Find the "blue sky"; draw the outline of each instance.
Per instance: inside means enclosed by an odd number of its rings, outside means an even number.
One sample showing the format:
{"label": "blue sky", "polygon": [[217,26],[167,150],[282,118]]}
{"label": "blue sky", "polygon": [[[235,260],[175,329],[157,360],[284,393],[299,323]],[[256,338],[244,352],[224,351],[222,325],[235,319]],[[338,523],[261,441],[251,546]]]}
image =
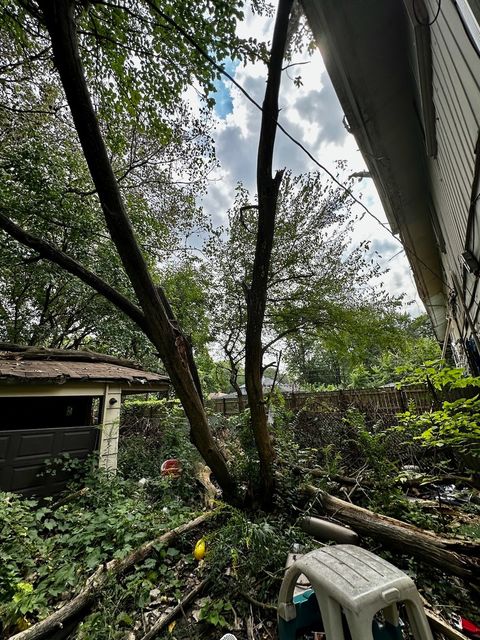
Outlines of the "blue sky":
{"label": "blue sky", "polygon": [[[226,78],[222,77],[221,79],[215,81],[215,92],[211,95],[215,100],[215,113],[220,119],[224,119],[228,115],[233,112],[233,103],[231,95],[231,83]],[[223,60],[221,64],[224,68],[231,76],[235,76],[236,71],[239,63],[231,60]]]}
{"label": "blue sky", "polygon": [[[366,169],[355,139],[344,126],[344,115],[318,50],[312,57],[298,55],[292,62],[300,65],[284,71],[279,101],[281,122],[295,138],[299,141],[323,164],[334,174],[338,174],[336,162],[346,160],[347,166],[339,178],[345,182],[351,174]],[[242,182],[254,195],[255,189],[256,157],[261,113],[229,81],[220,80],[216,82],[217,90],[215,94],[217,122],[213,135],[219,167],[203,203],[216,225],[225,222],[228,209],[233,203],[236,184]],[[353,205],[352,209],[359,219],[351,230],[352,244],[356,245],[365,240],[371,241],[372,254],[376,249],[380,254],[379,262],[387,271],[382,278],[385,289],[394,295],[405,295],[405,309],[415,315],[424,311],[413,282],[408,262],[399,242],[368,215],[363,215],[359,205]],[[222,61],[227,70],[258,103],[262,104],[266,77],[266,66],[259,62],[242,66],[231,61]],[[313,171],[317,169],[305,153],[279,132],[276,139],[274,168],[289,168],[295,173]],[[355,183],[354,192],[378,218],[388,225],[381,203],[372,180],[364,179]],[[257,37],[269,40],[272,22],[258,16],[249,16],[239,27],[241,37]],[[303,83],[300,87],[296,86],[293,79],[301,74]]]}

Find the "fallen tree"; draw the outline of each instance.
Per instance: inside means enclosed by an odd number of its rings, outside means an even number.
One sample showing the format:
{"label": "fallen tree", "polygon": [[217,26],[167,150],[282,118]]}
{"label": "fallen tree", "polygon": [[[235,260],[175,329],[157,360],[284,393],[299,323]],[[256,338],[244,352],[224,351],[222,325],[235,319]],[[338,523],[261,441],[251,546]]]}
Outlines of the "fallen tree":
{"label": "fallen tree", "polygon": [[[435,476],[424,474],[416,474],[411,477],[405,476],[400,476],[392,480],[397,485],[406,488],[417,488],[432,485],[456,484],[471,487],[475,489],[480,489],[480,476],[473,474],[465,476],[450,474]],[[315,478],[327,478],[335,482],[349,486],[361,485],[372,486],[373,482],[365,478],[360,474],[357,478],[338,474],[330,474],[322,469],[317,468],[309,469],[298,467],[298,472],[304,473],[308,473]]]}
{"label": "fallen tree", "polygon": [[313,496],[317,499],[324,514],[350,526],[354,530],[360,534],[374,538],[386,546],[393,548],[412,555],[447,572],[459,576],[478,579],[480,575],[480,544],[454,538],[446,538],[390,517],[378,514],[335,497],[318,488],[308,484],[304,489],[308,495]]}
{"label": "fallen tree", "polygon": [[152,640],[171,622],[181,613],[184,613],[185,608],[200,594],[208,582],[208,578],[202,581],[198,584],[168,613],[162,616],[140,640]]}
{"label": "fallen tree", "polygon": [[136,564],[146,559],[157,545],[167,545],[179,536],[192,530],[201,525],[214,515],[214,512],[206,512],[200,516],[165,533],[150,541],[145,543],[130,553],[124,559],[116,559],[99,566],[87,581],[85,585],[77,595],[49,616],[28,629],[11,636],[9,640],[39,640],[50,637],[57,630],[63,628],[64,624],[79,614],[91,604],[100,590],[111,576],[120,576]]}

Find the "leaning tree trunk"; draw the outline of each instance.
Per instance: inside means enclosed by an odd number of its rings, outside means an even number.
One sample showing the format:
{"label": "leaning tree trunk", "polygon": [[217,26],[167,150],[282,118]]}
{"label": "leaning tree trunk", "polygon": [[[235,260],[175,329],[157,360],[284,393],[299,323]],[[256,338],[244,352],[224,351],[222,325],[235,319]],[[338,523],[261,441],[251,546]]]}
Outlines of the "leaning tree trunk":
{"label": "leaning tree trunk", "polygon": [[322,508],[324,513],[349,526],[358,533],[373,538],[381,543],[402,553],[411,554],[426,563],[452,574],[476,580],[480,580],[480,544],[461,539],[445,538],[396,519],[376,513],[335,497],[310,485],[305,488],[308,494],[315,496]]}
{"label": "leaning tree trunk", "polygon": [[234,496],[236,489],[235,483],[227,467],[226,462],[211,434],[202,400],[191,365],[188,342],[172,321],[151,278],[144,258],[135,237],[108,155],[91,99],[79,55],[73,0],[40,0],[39,4],[51,39],[54,59],[72,115],[74,123],[100,202],[108,229],[144,314],[147,334],[158,351],[177,394],[181,401],[190,424],[191,439],[211,469],[227,497]]}
{"label": "leaning tree trunk", "polygon": [[280,0],[277,13],[268,67],[268,77],[262,112],[262,119],[257,161],[258,222],[256,245],[251,285],[245,288],[247,308],[247,319],[245,361],[245,378],[253,432],[260,463],[260,494],[263,505],[267,507],[271,506],[274,489],[274,475],[273,470],[274,452],[268,427],[267,416],[262,384],[263,362],[262,335],[267,296],[268,282],[274,236],[277,202],[283,171],[278,171],[272,177],[272,164],[278,114],[278,97],[281,79],[282,64],[285,51],[292,0]]}

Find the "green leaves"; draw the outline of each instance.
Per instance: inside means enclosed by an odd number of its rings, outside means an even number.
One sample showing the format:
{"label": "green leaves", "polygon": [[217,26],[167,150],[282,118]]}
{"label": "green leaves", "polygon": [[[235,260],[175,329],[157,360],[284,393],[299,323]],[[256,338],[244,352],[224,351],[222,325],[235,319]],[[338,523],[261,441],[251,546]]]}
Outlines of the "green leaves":
{"label": "green leaves", "polygon": [[417,434],[417,438],[427,446],[442,447],[447,446],[457,450],[464,455],[467,465],[475,467],[480,466],[480,398],[479,394],[453,400],[446,400],[445,395],[453,390],[480,387],[480,378],[467,375],[463,369],[452,367],[441,360],[427,362],[413,370],[402,369],[403,375],[401,386],[413,385],[428,385],[435,390],[440,407],[432,411],[417,415],[412,410],[398,415],[400,428],[410,430]]}
{"label": "green leaves", "polygon": [[[374,290],[370,283],[372,278],[378,273],[378,266],[370,262],[367,246],[352,248],[348,228],[352,220],[345,201],[345,193],[324,184],[317,172],[294,176],[291,171],[285,171],[278,200],[275,236],[269,277],[265,326],[263,341],[275,351],[274,345],[281,339],[291,344],[299,336],[333,333],[362,305],[370,310],[373,304],[383,304],[385,297]],[[246,319],[245,291],[251,284],[251,280],[258,212],[255,199],[239,184],[234,205],[229,214],[229,223],[225,240],[220,236],[207,247],[216,271],[216,289],[212,310],[217,337],[238,364],[243,357],[244,331]]]}
{"label": "green leaves", "polygon": [[[172,501],[168,513],[154,508],[145,494],[140,492],[136,482],[127,482],[119,478],[104,477],[99,473],[87,480],[88,492],[54,510],[50,505],[39,506],[35,500],[26,500],[17,495],[0,493],[0,620],[4,626],[2,630],[15,628],[19,619],[25,617],[31,623],[40,617],[45,617],[57,601],[70,598],[76,590],[101,563],[114,558],[121,558],[146,540],[155,538],[161,531],[178,525],[183,519],[183,506]],[[177,561],[181,553],[177,547],[158,550],[157,557],[148,558],[129,579],[130,594],[134,594],[138,601],[146,602],[158,576],[159,565],[166,567],[166,580],[171,578],[171,568],[166,565]],[[127,617],[118,620],[123,626],[129,626]]]}
{"label": "green leaves", "polygon": [[223,628],[227,628],[231,626],[231,622],[227,620],[226,616],[230,617],[233,607],[229,600],[219,599],[216,600],[208,597],[203,599],[203,604],[200,610],[200,620],[206,621],[213,626]]}

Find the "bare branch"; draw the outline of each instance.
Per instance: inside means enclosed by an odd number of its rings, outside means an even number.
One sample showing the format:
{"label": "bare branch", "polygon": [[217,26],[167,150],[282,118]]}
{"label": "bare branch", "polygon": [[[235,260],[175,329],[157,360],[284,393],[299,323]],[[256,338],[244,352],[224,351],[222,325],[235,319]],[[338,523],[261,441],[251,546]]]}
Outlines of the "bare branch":
{"label": "bare branch", "polygon": [[302,61],[304,62],[291,63],[283,67],[282,66],[282,71],[285,71],[290,68],[303,65],[310,64],[310,61]]}
{"label": "bare branch", "polygon": [[244,228],[249,234],[254,235],[256,234],[256,232],[248,228],[248,226],[245,221],[244,219],[243,212],[247,210],[253,209],[257,209],[258,211],[258,205],[245,205],[241,207],[240,206],[239,215],[240,222]]}

